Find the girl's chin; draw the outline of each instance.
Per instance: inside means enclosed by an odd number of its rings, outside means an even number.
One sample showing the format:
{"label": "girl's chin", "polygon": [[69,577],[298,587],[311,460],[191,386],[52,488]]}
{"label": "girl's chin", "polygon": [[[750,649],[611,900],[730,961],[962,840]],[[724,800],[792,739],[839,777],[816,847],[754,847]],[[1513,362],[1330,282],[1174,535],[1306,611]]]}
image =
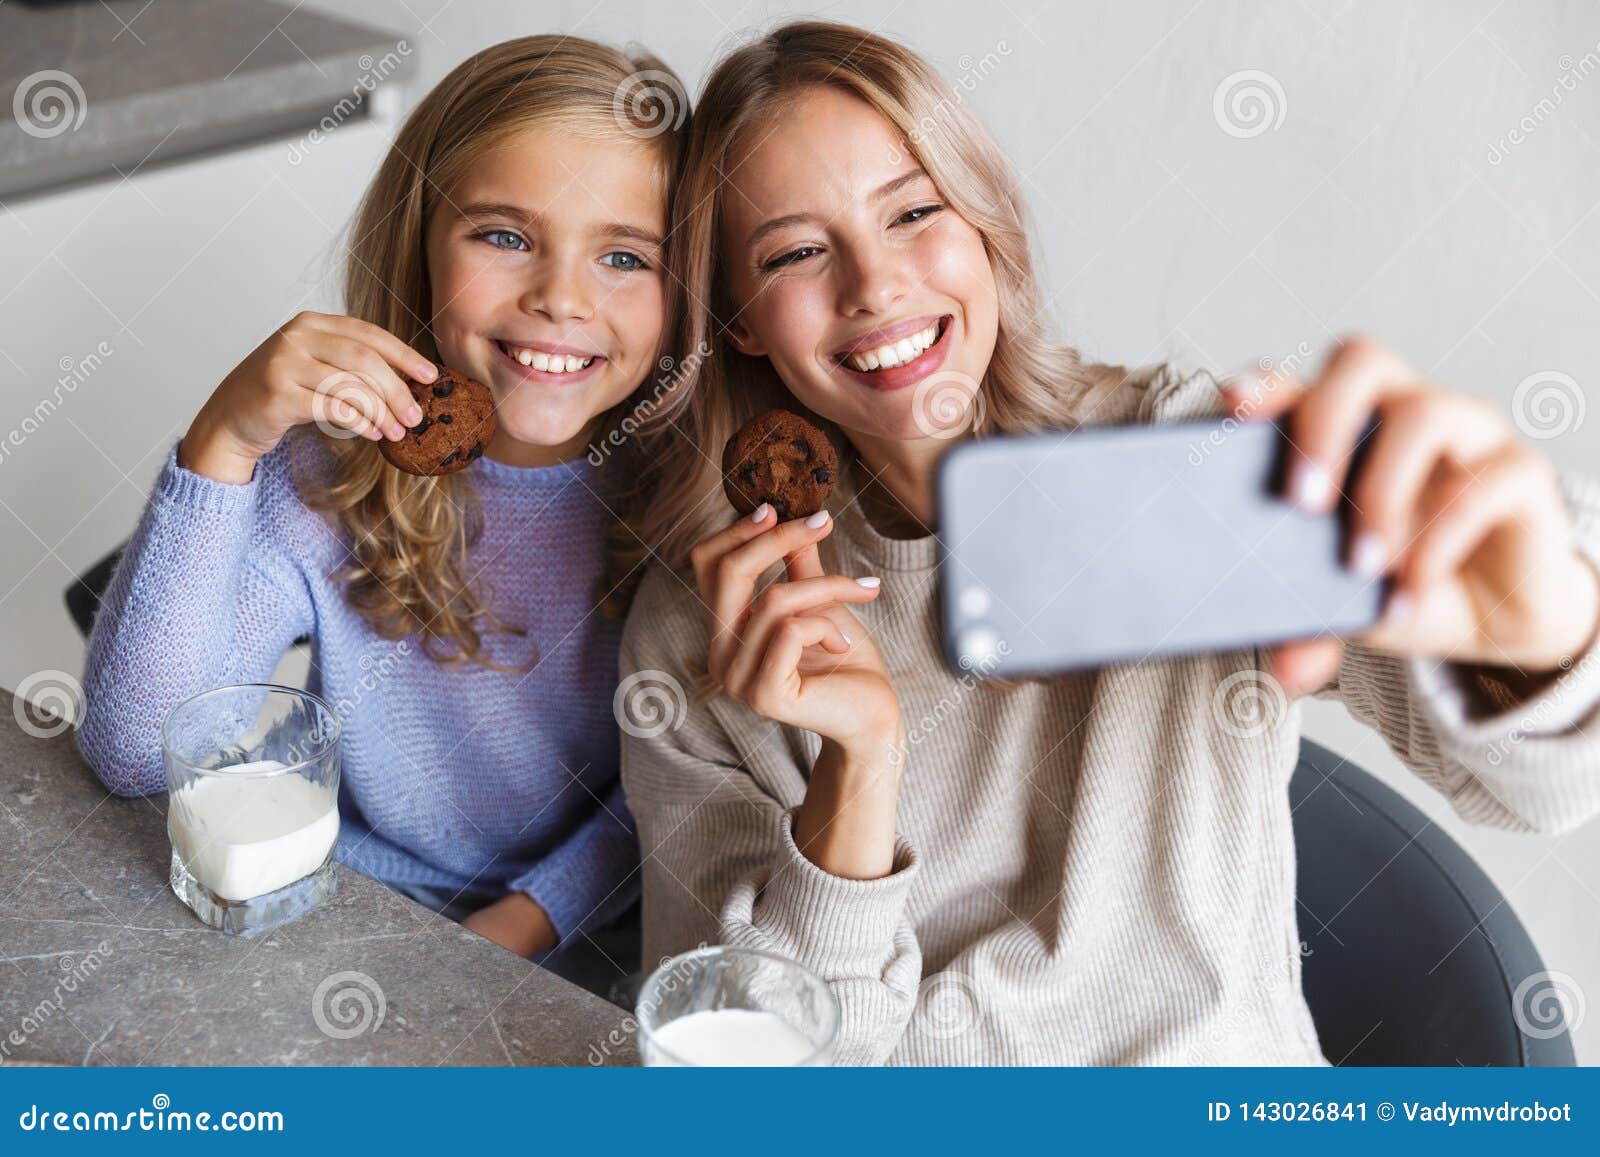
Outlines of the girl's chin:
{"label": "girl's chin", "polygon": [[518,407],[510,413],[503,407],[497,411],[499,433],[525,445],[552,448],[564,447],[583,437],[594,423],[595,417],[586,411],[580,414],[531,411],[526,407]]}

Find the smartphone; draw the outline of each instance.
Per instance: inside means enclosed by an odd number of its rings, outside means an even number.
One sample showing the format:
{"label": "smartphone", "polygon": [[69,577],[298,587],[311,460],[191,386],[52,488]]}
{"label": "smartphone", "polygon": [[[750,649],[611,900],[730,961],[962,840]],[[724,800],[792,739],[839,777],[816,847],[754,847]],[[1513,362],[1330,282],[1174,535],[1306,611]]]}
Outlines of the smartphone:
{"label": "smartphone", "polygon": [[[1282,496],[1290,449],[1283,420],[1243,422],[1227,419],[1082,428],[1067,432],[990,438],[961,444],[944,456],[936,478],[941,551],[940,590],[943,649],[951,669],[994,677],[1055,673],[1101,665],[1359,631],[1377,622],[1390,580],[1364,578],[1343,566],[1351,511],[1347,495],[1327,514],[1307,514]],[[1377,422],[1374,417],[1363,433],[1348,476],[1356,477]]]}

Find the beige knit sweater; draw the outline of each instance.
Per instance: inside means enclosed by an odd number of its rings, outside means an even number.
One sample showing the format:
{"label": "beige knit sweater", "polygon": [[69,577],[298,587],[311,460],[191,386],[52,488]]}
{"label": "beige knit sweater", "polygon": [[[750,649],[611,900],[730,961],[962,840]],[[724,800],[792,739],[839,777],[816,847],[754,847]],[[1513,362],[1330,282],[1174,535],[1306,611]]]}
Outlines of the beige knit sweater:
{"label": "beige knit sweater", "polygon": [[[899,693],[912,746],[899,800],[897,853],[890,876],[862,882],[826,874],[797,851],[790,825],[821,743],[814,734],[768,721],[725,695],[690,705],[671,725],[624,737],[622,777],[644,851],[644,937],[648,963],[707,941],[768,948],[803,961],[830,982],[844,1009],[838,1063],[953,1064],[1325,1064],[1302,993],[1293,840],[1286,785],[1297,763],[1301,710],[1292,699],[1258,717],[1248,707],[1263,659],[1254,649],[1111,667],[1003,688],[950,674],[936,639],[936,539],[886,540],[850,504],[822,549],[831,573],[882,576],[883,594],[856,613],[878,641]],[[1474,716],[1468,681],[1455,665],[1350,648],[1336,683],[1323,691],[1380,732],[1401,760],[1471,822],[1522,831],[1564,831],[1600,812],[1600,654],[1589,654],[1536,700],[1496,716]],[[644,581],[623,640],[623,673],[656,672],[691,690],[708,648],[707,615],[688,580],[659,569]],[[1089,421],[1159,421],[1216,414],[1220,404],[1211,378],[1158,367],[1082,404]],[[1600,565],[1600,483],[1563,477],[1585,552]]]}

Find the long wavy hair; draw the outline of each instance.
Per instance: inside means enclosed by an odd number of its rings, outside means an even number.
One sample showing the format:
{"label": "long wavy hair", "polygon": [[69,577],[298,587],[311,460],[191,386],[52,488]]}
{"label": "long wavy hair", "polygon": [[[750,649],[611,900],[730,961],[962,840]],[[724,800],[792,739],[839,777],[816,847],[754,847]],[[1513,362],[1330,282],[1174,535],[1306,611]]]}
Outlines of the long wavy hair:
{"label": "long wavy hair", "polygon": [[[425,230],[436,206],[479,159],[515,134],[533,127],[554,128],[582,138],[648,140],[659,153],[663,197],[668,197],[682,157],[688,111],[683,86],[663,62],[645,53],[631,54],[582,39],[547,35],[511,40],[483,50],[459,64],[411,112],[382,163],[352,223],[344,283],[346,313],[390,330],[425,356],[440,360],[431,327],[432,305],[425,254]],[[524,628],[502,621],[492,608],[492,592],[468,570],[469,551],[484,530],[470,471],[438,478],[409,476],[386,463],[374,441],[338,438],[305,426],[295,436],[319,441],[331,456],[329,477],[299,488],[308,506],[325,514],[349,547],[348,565],[337,572],[349,604],[385,639],[419,635],[423,651],[438,663],[471,663],[504,671],[482,653],[483,635],[490,630],[521,634]],[[634,405],[632,397],[601,418],[601,430]],[[612,556],[605,591],[627,567]],[[621,610],[614,597],[603,604],[613,615]],[[623,455],[618,469],[632,469],[633,456]]]}
{"label": "long wavy hair", "polygon": [[[742,355],[727,338],[725,329],[737,310],[720,275],[722,206],[730,156],[744,133],[766,117],[781,116],[788,98],[808,86],[831,86],[863,99],[895,127],[952,208],[982,234],[998,292],[998,338],[974,411],[973,435],[1074,427],[1086,392],[1112,388],[1128,372],[1119,366],[1083,364],[1076,350],[1051,340],[1041,328],[1039,295],[1017,176],[988,132],[934,68],[914,52],[886,38],[842,23],[793,22],[731,52],[716,65],[698,99],[673,212],[672,279],[683,371],[640,423],[646,469],[638,484],[647,498],[631,515],[633,534],[670,566],[683,569],[692,545],[729,520],[720,485],[720,449],[740,424],[774,405],[805,412],[764,358]],[[811,419],[837,436],[837,428],[810,413]],[[834,438],[848,454],[848,439]]]}

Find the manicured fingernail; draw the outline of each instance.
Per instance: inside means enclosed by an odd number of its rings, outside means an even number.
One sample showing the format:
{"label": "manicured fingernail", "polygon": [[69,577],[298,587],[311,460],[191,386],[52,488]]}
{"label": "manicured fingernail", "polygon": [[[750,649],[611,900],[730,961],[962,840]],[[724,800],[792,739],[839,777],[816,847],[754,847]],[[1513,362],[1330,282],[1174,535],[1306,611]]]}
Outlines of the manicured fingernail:
{"label": "manicured fingernail", "polygon": [[773,508],[767,503],[761,503],[750,516],[753,523],[760,523],[764,521]]}
{"label": "manicured fingernail", "polygon": [[1362,531],[1357,536],[1353,545],[1350,562],[1352,571],[1365,578],[1373,578],[1381,574],[1387,559],[1387,550],[1381,538],[1372,531]]}
{"label": "manicured fingernail", "polygon": [[806,526],[813,529],[819,528],[825,525],[830,517],[826,510],[820,510],[808,517],[805,521]]}
{"label": "manicured fingernail", "polygon": [[1293,502],[1307,512],[1320,513],[1325,510],[1332,495],[1332,479],[1327,469],[1317,462],[1301,459],[1296,464],[1294,469],[1291,496]]}
{"label": "manicured fingernail", "polygon": [[867,577],[859,577],[855,580],[860,586],[871,589],[879,588],[882,579],[874,576]]}
{"label": "manicured fingernail", "polygon": [[1388,599],[1384,611],[1384,620],[1392,625],[1403,625],[1410,621],[1415,613],[1415,600],[1408,592],[1396,590]]}

